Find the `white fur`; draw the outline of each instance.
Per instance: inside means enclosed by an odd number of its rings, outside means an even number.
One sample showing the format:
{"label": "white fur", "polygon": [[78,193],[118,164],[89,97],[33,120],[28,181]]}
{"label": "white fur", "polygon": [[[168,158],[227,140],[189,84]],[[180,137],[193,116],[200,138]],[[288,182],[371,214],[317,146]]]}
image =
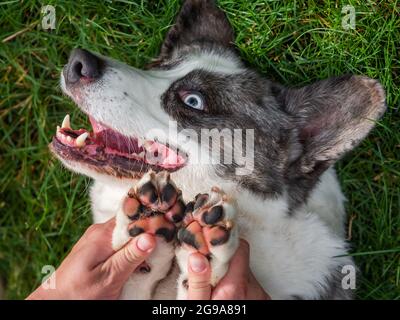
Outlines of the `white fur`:
{"label": "white fur", "polygon": [[[343,239],[345,216],[343,205],[344,197],[341,192],[333,168],[322,174],[320,182],[312,193],[308,204],[289,217],[287,213],[288,202],[286,196],[264,200],[245,190],[241,189],[235,184],[215,175],[212,166],[205,164],[191,164],[172,174],[171,177],[183,192],[184,201],[192,200],[197,193],[209,191],[211,187],[217,185],[237,201],[238,234],[232,236],[233,242],[239,236],[244,238],[250,243],[251,253],[251,267],[256,277],[271,297],[277,299],[290,298],[296,295],[306,298],[317,298],[327,283],[327,277],[341,265],[353,263],[348,257],[333,258],[346,253],[346,244]],[[221,57],[208,53],[203,55],[188,57],[184,63],[170,71],[141,71],[108,59],[108,70],[98,82],[73,91],[67,89],[62,77],[62,89],[76,101],[79,106],[97,120],[129,136],[146,137],[147,132],[154,128],[167,129],[169,118],[160,106],[160,96],[169,87],[172,82],[198,67],[226,73],[240,72],[242,65],[233,57]],[[170,298],[176,291],[177,271],[173,272],[153,291],[160,279],[165,277],[170,268],[174,254],[173,247],[160,240],[160,245],[149,261],[153,266],[153,270],[147,275],[135,274],[125,288],[122,298],[147,299],[151,297]],[[63,161],[65,165],[75,171],[91,176],[96,180],[91,190],[91,196],[95,223],[103,222],[114,216],[118,212],[122,200],[132,186],[133,181],[115,178],[94,172],[84,165]],[[121,246],[127,239],[127,234],[123,232],[115,235],[114,246]],[[188,255],[178,250],[179,264],[184,266]],[[222,263],[220,268],[226,268],[226,264]],[[185,150],[190,157],[191,150]],[[181,293],[177,298],[184,298]],[[124,92],[130,93],[127,98]]]}
{"label": "white fur", "polygon": [[[337,235],[338,225],[344,221],[343,196],[339,188],[333,189],[333,193],[323,192],[332,186],[332,182],[338,186],[333,169],[329,169],[322,177],[317,189],[311,195],[313,208],[319,208],[318,212],[310,210],[311,206],[294,213],[294,217],[288,217],[286,213],[287,201],[283,198],[263,201],[245,190],[240,190],[236,186],[223,183],[219,184],[225,186],[224,190],[236,199],[239,209],[238,223],[240,230],[240,236],[250,242],[251,254],[251,267],[257,279],[273,299],[284,299],[296,295],[311,299],[319,296],[320,291],[326,282],[326,277],[339,265],[354,264],[349,257],[332,258],[346,253],[346,244],[343,239]],[[124,188],[116,182],[113,186],[107,185],[97,182],[93,185],[91,192],[95,221],[100,222],[112,217],[116,212],[111,204],[119,203],[128,191],[129,187]],[[186,201],[199,192],[208,190],[214,185],[219,185],[211,178],[198,180],[189,188],[187,176],[195,177],[197,169],[190,175],[179,172],[173,174],[172,178],[178,186],[186,185],[185,193],[192,195]],[[127,288],[123,297],[140,298],[145,299],[150,295],[144,286],[140,286],[143,294],[139,297],[135,286],[131,285],[132,295]],[[332,214],[333,207],[336,219],[325,219]],[[166,256],[163,265],[171,258]],[[182,255],[181,259],[186,261],[187,257]]]}

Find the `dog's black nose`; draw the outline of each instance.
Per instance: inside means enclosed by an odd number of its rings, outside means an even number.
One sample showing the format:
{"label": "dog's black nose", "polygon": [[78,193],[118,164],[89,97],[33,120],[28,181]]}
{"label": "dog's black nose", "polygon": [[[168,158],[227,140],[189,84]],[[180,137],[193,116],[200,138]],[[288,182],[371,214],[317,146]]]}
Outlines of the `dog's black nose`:
{"label": "dog's black nose", "polygon": [[67,84],[73,84],[77,82],[83,78],[89,80],[94,80],[100,76],[102,64],[102,60],[93,54],[86,50],[77,48],[73,50],[71,54],[67,65],[63,72],[65,80]]}

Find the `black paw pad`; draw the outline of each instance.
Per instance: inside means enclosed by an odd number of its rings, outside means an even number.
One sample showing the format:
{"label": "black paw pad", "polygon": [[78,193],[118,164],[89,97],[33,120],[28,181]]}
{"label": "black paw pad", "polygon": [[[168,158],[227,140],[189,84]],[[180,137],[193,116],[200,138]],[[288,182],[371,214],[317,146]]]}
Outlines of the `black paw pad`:
{"label": "black paw pad", "polygon": [[209,195],[207,194],[200,194],[196,196],[196,201],[193,209],[196,210],[199,208],[200,208],[208,201],[209,197]]}
{"label": "black paw pad", "polygon": [[208,211],[203,214],[202,218],[203,222],[209,225],[215,224],[216,222],[220,221],[223,217],[223,207],[220,205],[212,207],[209,211]]}
{"label": "black paw pad", "polygon": [[182,228],[183,229],[179,229],[177,236],[179,241],[187,244],[197,249],[199,249],[199,246],[195,238],[195,235],[186,229]]}
{"label": "black paw pad", "polygon": [[184,216],[186,216],[188,214],[193,212],[194,211],[194,207],[195,203],[196,202],[193,201],[189,202],[186,206],[186,208],[184,212]]}
{"label": "black paw pad", "polygon": [[175,233],[175,229],[161,228],[159,228],[155,233],[156,235],[164,237],[167,242],[173,241]]}
{"label": "black paw pad", "polygon": [[212,246],[216,246],[221,245],[225,243],[229,240],[230,235],[229,231],[222,227],[218,227],[220,226],[213,228],[212,232],[214,235],[214,236],[210,242],[210,243]]}
{"label": "black paw pad", "polygon": [[156,187],[154,186],[152,182],[148,181],[150,182],[145,183],[139,190],[139,197],[142,203],[145,204],[155,203],[158,200]]}
{"label": "black paw pad", "polygon": [[163,188],[161,191],[161,200],[163,203],[167,203],[170,206],[174,203],[178,195],[176,188],[170,183],[167,183]]}
{"label": "black paw pad", "polygon": [[175,204],[173,208],[170,210],[171,214],[171,219],[174,223],[178,223],[182,221],[185,215],[186,206],[182,199],[178,199]]}
{"label": "black paw pad", "polygon": [[135,226],[133,228],[129,230],[129,235],[132,237],[134,237],[140,234],[145,232],[146,231],[142,228]]}

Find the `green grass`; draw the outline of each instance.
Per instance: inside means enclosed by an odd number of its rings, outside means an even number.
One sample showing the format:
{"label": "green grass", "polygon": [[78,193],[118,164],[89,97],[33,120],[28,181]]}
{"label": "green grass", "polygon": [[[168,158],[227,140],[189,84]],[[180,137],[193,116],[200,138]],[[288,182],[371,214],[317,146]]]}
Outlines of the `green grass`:
{"label": "green grass", "polygon": [[[180,5],[177,0],[145,1],[44,1],[55,6],[57,12],[56,31],[45,31],[40,28],[42,1],[4,1],[0,5],[0,273],[7,281],[7,298],[23,298],[40,283],[42,266],[47,265],[58,265],[72,245],[90,223],[90,209],[87,196],[90,180],[64,170],[50,155],[47,145],[66,112],[72,113],[73,123],[83,124],[87,121],[68,99],[62,96],[58,83],[60,71],[72,48],[79,46],[97,51],[140,67],[157,54],[160,44]],[[220,4],[227,13],[236,31],[238,47],[243,57],[270,78],[285,84],[304,84],[315,80],[345,73],[363,74],[379,79],[386,89],[389,109],[375,130],[360,146],[337,165],[341,182],[348,199],[347,207],[349,216],[353,216],[352,235],[353,253],[362,273],[357,283],[359,299],[400,299],[400,119],[397,109],[399,102],[400,3],[396,1],[304,1],[275,1],[221,0]],[[356,7],[356,30],[344,31],[341,26],[341,7],[350,3]],[[5,42],[1,41],[20,31],[14,38]]]}

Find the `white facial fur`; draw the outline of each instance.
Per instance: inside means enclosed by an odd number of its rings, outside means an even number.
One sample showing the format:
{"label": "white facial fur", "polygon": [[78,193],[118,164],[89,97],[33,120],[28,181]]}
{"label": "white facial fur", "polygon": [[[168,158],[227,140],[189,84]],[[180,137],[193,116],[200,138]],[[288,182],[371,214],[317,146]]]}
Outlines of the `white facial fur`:
{"label": "white facial fur", "polygon": [[[149,70],[145,71],[134,68],[115,60],[98,55],[102,59],[106,61],[106,68],[100,79],[92,83],[69,88],[66,84],[63,74],[61,74],[61,89],[84,111],[98,121],[127,136],[132,136],[152,140],[156,137],[161,144],[168,142],[176,147],[179,141],[166,141],[165,137],[168,137],[169,116],[161,107],[161,96],[170,86],[174,82],[196,69],[200,69],[225,74],[233,74],[243,71],[243,65],[236,56],[227,54],[222,56],[208,52],[200,52],[188,56],[173,68],[168,70]],[[81,164],[63,161],[68,168],[91,177],[103,180],[109,179]],[[164,132],[164,136],[154,136],[155,130]],[[190,158],[190,150],[183,150],[188,153]],[[193,144],[193,149],[198,147]]]}

